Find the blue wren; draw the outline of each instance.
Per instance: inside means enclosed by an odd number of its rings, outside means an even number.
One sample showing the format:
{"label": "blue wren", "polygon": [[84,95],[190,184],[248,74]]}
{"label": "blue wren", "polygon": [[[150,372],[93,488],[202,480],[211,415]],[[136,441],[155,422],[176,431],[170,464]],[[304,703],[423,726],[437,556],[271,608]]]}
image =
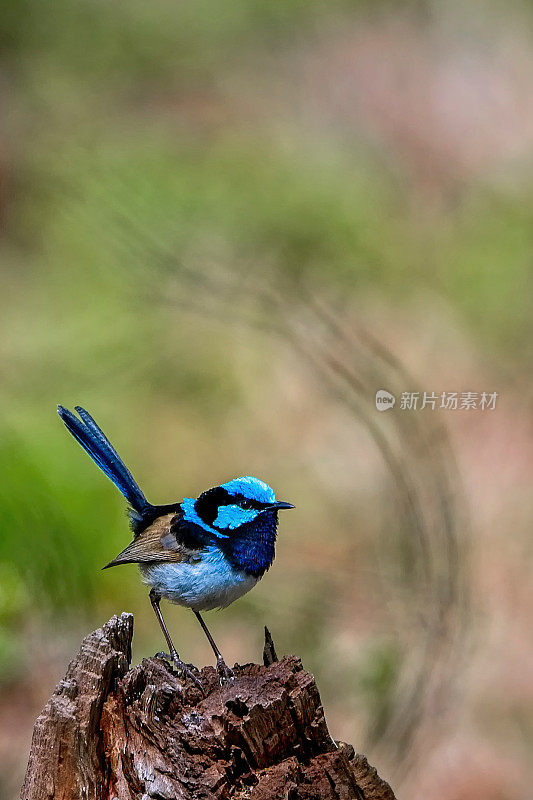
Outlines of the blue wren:
{"label": "blue wren", "polygon": [[129,502],[130,523],[134,537],[132,542],[103,569],[121,564],[138,563],[145,583],[151,586],[150,599],[170,651],[170,658],[180,671],[199,683],[191,667],[180,660],[160,611],[160,599],[165,598],[172,602],[192,609],[199,621],[216,656],[218,670],[222,681],[233,677],[199,612],[227,606],[250,590],[261,578],[273,563],[279,510],[293,508],[291,504],[278,501],[272,488],[259,479],[249,476],[237,478],[205,491],[196,498],[185,498],[180,502],[164,505],[151,505],[111,444],[89,413],[80,407],[76,407],[79,418],[66,408],[58,406],[59,415],[70,432]]}

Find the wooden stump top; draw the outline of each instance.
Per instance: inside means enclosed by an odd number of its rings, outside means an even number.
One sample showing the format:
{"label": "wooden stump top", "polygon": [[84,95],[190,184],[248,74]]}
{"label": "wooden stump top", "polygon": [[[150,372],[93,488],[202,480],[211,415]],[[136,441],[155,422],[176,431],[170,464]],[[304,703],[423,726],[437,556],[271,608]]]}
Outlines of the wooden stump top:
{"label": "wooden stump top", "polygon": [[22,800],[211,800],[286,798],[290,800],[331,799],[395,800],[390,788],[351,746],[334,743],[329,733],[315,680],[294,655],[266,666],[251,664],[235,667],[235,682],[221,688],[215,668],[205,666],[200,673],[204,694],[190,681],[182,680],[165,661],[153,657],[130,669],[133,616],[125,613],[88,635],[35,725],[27,773],[21,793]]}

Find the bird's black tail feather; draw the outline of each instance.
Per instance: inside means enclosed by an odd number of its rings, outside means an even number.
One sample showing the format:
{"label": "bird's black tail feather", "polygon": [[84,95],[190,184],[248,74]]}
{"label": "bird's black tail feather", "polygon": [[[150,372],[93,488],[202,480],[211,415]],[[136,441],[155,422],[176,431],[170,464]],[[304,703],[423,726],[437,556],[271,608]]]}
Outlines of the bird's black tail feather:
{"label": "bird's black tail feather", "polygon": [[[133,477],[103,432],[88,412],[79,406],[75,407],[80,419],[67,409],[58,405],[58,413],[68,430],[115,485],[128,501],[134,511],[140,515],[139,519],[146,515],[150,515],[153,507],[146,499]],[[132,521],[136,515],[132,514]]]}

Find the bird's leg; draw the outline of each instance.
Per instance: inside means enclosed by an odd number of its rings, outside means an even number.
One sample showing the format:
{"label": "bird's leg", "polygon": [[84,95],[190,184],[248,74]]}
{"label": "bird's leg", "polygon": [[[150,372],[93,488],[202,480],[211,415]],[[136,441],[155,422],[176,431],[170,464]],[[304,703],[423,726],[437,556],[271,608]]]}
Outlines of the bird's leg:
{"label": "bird's leg", "polygon": [[[169,633],[163,618],[160,608],[160,603],[161,597],[152,589],[149,594],[151,603],[163,633],[169,648],[170,659],[181,673],[188,677],[202,690],[202,684],[192,670],[192,665],[188,665],[181,661]],[[166,654],[157,654],[159,655],[166,656]]]}
{"label": "bird's leg", "polygon": [[161,597],[152,589],[149,594],[150,600],[155,613],[169,648],[170,658],[174,663],[181,663],[177,652],[171,638],[163,618],[160,608],[160,603]]}
{"label": "bird's leg", "polygon": [[222,655],[217,646],[212,636],[199,612],[195,611],[195,614],[212,648],[217,660],[217,670],[219,674],[221,684],[233,681],[234,677],[233,671],[226,665]]}

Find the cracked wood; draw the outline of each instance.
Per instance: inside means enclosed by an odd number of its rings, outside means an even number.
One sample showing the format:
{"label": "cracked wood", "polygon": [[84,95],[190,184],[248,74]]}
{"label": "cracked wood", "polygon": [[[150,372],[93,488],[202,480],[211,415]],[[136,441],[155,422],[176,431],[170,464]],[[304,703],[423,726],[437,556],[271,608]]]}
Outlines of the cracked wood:
{"label": "cracked wood", "polygon": [[22,800],[212,800],[264,800],[278,798],[288,800],[395,800],[391,789],[352,747],[331,740],[314,677],[304,670],[299,659],[291,655],[278,661],[270,638],[268,665],[235,666],[235,683],[220,688],[215,668],[205,667],[201,672],[205,696],[192,683],[181,680],[164,661],[152,657],[130,669],[133,616],[122,613],[88,636],[36,722],[27,771],[21,794]]}

